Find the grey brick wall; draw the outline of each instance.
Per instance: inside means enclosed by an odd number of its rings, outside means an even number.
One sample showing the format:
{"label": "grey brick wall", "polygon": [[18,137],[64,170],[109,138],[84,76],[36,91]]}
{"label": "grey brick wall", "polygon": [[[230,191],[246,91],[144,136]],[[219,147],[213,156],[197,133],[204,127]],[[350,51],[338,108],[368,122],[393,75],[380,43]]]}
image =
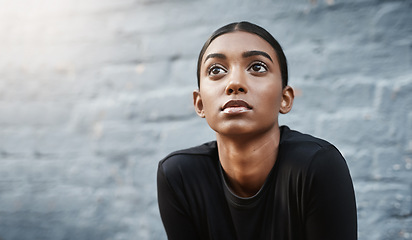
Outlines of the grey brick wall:
{"label": "grey brick wall", "polygon": [[248,20],[267,28],[283,45],[290,64],[290,83],[298,91],[293,111],[281,118],[281,123],[328,140],[335,144],[345,156],[353,176],[357,197],[359,221],[359,240],[412,239],[412,2],[408,0],[295,0],[291,1],[271,0],[218,1],[214,0],[64,0],[16,1],[0,0],[0,240],[27,239],[88,239],[166,239],[157,208],[155,175],[158,161],[171,151],[214,139],[214,134],[203,120],[196,116],[192,108],[191,91],[196,88],[195,66],[197,54],[209,34],[218,27],[233,21]]}

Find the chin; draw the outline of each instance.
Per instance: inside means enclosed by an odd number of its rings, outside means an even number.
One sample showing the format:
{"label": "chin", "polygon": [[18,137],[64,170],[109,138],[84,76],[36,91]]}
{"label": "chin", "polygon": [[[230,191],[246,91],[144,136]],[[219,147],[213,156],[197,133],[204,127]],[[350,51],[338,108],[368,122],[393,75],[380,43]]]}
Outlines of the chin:
{"label": "chin", "polygon": [[228,136],[254,136],[267,133],[277,129],[279,128],[277,122],[273,123],[273,122],[269,124],[241,124],[235,123],[227,124],[223,126],[209,126],[218,134],[220,134]]}
{"label": "chin", "polygon": [[230,126],[229,126],[222,128],[212,129],[217,133],[222,135],[231,136],[247,136],[259,134],[260,133],[265,131],[262,129],[258,129],[250,126],[238,125]]}

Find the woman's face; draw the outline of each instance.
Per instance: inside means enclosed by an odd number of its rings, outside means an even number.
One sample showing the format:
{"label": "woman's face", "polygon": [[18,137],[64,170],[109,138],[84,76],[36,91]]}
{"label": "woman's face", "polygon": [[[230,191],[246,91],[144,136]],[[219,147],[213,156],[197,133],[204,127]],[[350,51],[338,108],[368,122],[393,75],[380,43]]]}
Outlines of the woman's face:
{"label": "woman's face", "polygon": [[210,127],[219,134],[228,135],[260,134],[278,126],[278,111],[285,113],[289,111],[293,100],[293,90],[289,87],[282,89],[281,73],[276,54],[271,45],[257,35],[247,32],[237,31],[224,34],[213,40],[203,55],[200,71],[200,88],[194,92],[194,105],[199,116],[205,117]]}

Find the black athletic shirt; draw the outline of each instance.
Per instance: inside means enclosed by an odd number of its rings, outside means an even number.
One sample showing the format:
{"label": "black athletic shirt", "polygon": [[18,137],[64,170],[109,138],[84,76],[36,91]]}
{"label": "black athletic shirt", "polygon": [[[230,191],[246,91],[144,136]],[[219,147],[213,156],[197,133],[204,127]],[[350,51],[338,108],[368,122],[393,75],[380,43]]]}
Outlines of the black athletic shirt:
{"label": "black athletic shirt", "polygon": [[278,157],[265,183],[256,195],[249,198],[241,198],[232,193],[226,184],[223,171],[219,161],[216,142],[210,142],[200,146],[172,153],[159,162],[157,182],[158,186],[158,201],[162,220],[169,240],[186,240],[207,239],[238,240],[272,239],[281,240],[357,240],[357,218],[355,198],[352,182],[345,160],[334,146],[323,140],[291,130],[287,126],[282,126]]}

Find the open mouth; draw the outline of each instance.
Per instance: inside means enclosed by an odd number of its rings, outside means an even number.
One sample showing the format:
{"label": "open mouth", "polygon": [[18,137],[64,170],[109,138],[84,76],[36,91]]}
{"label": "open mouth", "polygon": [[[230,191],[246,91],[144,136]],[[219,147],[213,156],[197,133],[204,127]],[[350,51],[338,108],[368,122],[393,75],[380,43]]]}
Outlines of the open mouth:
{"label": "open mouth", "polygon": [[229,100],[222,106],[221,110],[225,113],[241,113],[249,110],[253,107],[244,100],[238,99],[236,100]]}

